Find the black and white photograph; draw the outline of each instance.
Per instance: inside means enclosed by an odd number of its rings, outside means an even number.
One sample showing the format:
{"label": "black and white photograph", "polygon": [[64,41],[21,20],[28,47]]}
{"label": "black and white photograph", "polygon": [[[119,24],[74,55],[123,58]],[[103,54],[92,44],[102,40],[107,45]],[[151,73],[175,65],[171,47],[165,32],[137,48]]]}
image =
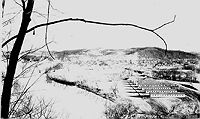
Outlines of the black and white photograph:
{"label": "black and white photograph", "polygon": [[3,119],[200,119],[200,21],[200,0],[1,0],[0,16],[1,26],[0,38],[1,36],[0,89],[1,96],[0,117]]}

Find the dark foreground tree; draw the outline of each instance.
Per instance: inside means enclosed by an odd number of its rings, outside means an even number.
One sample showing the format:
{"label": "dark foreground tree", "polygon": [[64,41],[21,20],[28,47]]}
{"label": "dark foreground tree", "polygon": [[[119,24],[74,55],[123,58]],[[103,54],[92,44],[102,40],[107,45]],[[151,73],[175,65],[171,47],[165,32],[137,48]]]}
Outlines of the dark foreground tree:
{"label": "dark foreground tree", "polygon": [[[29,29],[28,28],[29,24],[31,21],[31,16],[33,12],[33,9],[35,0],[21,0],[21,3],[19,3],[14,0],[15,1],[17,5],[21,6],[22,10],[22,18],[21,23],[18,34],[5,41],[2,45],[2,47],[6,46],[9,42],[15,39],[16,39],[14,43],[13,47],[10,54],[9,61],[7,68],[6,73],[4,80],[1,103],[1,117],[4,118],[8,118],[9,116],[9,109],[10,105],[11,91],[13,83],[15,72],[18,60],[19,55],[21,50],[21,48],[25,39],[26,33],[33,31],[38,28],[41,27],[46,26],[46,30],[46,34],[48,29],[47,25],[51,25],[56,24],[62,22],[71,21],[89,23],[99,25],[118,26],[130,26],[144,30],[152,33],[161,39],[164,43],[166,47],[166,51],[167,49],[167,45],[165,41],[156,31],[166,25],[171,23],[175,21],[175,16],[173,20],[153,29],[142,27],[138,25],[126,23],[110,23],[102,22],[87,20],[79,18],[71,18],[63,19],[55,21],[49,22],[49,20],[47,17],[47,22],[35,26]],[[4,9],[6,2],[7,1],[3,0],[2,3],[2,8],[3,12],[2,13],[2,18],[4,14]],[[48,0],[48,14],[49,16],[49,12],[50,0]],[[47,41],[47,35],[44,36],[46,36],[45,38]]]}
{"label": "dark foreground tree", "polygon": [[[28,26],[31,20],[31,15],[33,8],[34,4],[34,0],[28,0],[27,4],[26,6],[24,5],[23,9],[22,20],[19,32],[17,36],[17,38],[15,42],[12,50],[10,56],[9,64],[7,68],[6,75],[4,81],[2,96],[1,103],[1,117],[6,118],[8,118],[9,107],[11,94],[11,90],[14,76],[16,67],[17,65],[18,58],[22,45],[23,42],[25,37]],[[25,4],[25,2],[25,1],[22,2]]]}

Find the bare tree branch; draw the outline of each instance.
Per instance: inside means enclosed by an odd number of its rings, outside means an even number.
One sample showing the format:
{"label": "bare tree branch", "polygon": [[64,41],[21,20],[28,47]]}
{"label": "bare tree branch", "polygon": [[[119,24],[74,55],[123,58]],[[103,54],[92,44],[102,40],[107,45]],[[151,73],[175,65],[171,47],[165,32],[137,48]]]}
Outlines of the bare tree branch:
{"label": "bare tree branch", "polygon": [[4,12],[5,4],[5,0],[2,0],[2,19],[4,16]]}
{"label": "bare tree branch", "polygon": [[[144,27],[134,24],[124,23],[111,23],[103,22],[95,21],[87,20],[79,18],[66,18],[68,19],[63,19],[55,21],[54,21],[47,23],[40,24],[33,27],[27,30],[26,33],[27,33],[37,28],[48,25],[51,25],[63,22],[70,21],[77,21],[87,23],[99,25],[114,26],[129,26],[138,28],[143,30],[148,31],[153,33],[157,36],[166,44],[167,43],[163,41],[165,40],[159,36],[155,31],[155,29],[151,29]],[[17,35],[14,36],[6,41],[6,42],[3,43],[2,46],[3,47],[8,43],[17,37]],[[156,30],[158,29],[157,27]]]}
{"label": "bare tree branch", "polygon": [[54,6],[50,3],[52,2],[49,2],[49,0],[46,1],[51,4],[50,5],[51,9],[52,9],[62,14],[63,14],[65,13],[61,11],[53,7]]}
{"label": "bare tree branch", "polygon": [[32,64],[29,66],[25,68],[24,66],[23,72],[22,70],[17,76],[14,77],[14,79],[20,78],[19,77],[28,72],[29,69],[35,65],[39,64],[38,63],[37,61],[36,63]]}
{"label": "bare tree branch", "polygon": [[153,33],[157,36],[164,42],[165,46],[165,56],[167,53],[167,44],[165,40],[164,41],[164,37],[163,39],[159,34],[154,31],[151,32]]}
{"label": "bare tree branch", "polygon": [[[3,27],[4,27],[10,23],[11,23],[14,18],[19,14],[20,14],[22,10],[19,11],[11,18],[7,20],[2,23]],[[16,37],[15,36],[15,38],[16,38]]]}
{"label": "bare tree branch", "polygon": [[[15,106],[16,106],[23,96],[25,94],[27,94],[25,93],[29,90],[26,90],[26,88],[28,85],[30,81],[30,79],[31,79],[36,67],[37,66],[35,66],[32,71],[31,74],[31,75],[28,80],[24,88],[23,89],[21,94],[11,109],[11,112],[10,110],[9,115],[11,115],[13,111],[14,109],[15,111]],[[19,105],[18,104],[18,106],[19,106]]]}
{"label": "bare tree branch", "polygon": [[15,0],[13,0],[16,4],[23,8],[23,5],[22,5]]}
{"label": "bare tree branch", "polygon": [[[6,60],[7,67],[6,65],[7,68],[9,64],[9,57],[10,57],[8,53],[9,51],[8,45],[6,45],[6,55],[3,50],[2,52],[4,56],[5,58],[4,60],[2,57],[2,61],[5,61]],[[6,35],[5,37],[8,37],[9,39],[11,32],[10,30]],[[3,38],[2,40],[4,40]]]}
{"label": "bare tree branch", "polygon": [[6,68],[8,65],[9,60],[8,55],[6,55],[2,50],[2,53],[5,58],[5,59],[0,60],[3,61],[7,60],[6,61],[6,66],[7,64]]}
{"label": "bare tree branch", "polygon": [[38,15],[43,17],[43,18],[47,19],[46,14],[43,14],[37,11],[33,11],[33,13],[39,14]]}
{"label": "bare tree branch", "polygon": [[[21,56],[20,56],[18,60],[22,59],[23,57],[27,55],[35,52],[45,47],[46,45],[47,44],[44,45],[34,50],[29,50],[24,54]],[[51,41],[47,43],[48,44],[52,43],[54,41]]]}
{"label": "bare tree branch", "polygon": [[[48,38],[47,39],[48,35],[48,25],[47,25],[46,25],[45,38],[45,44],[49,54],[52,58],[52,59],[56,60],[55,59],[52,55],[49,49],[47,42]],[[48,0],[48,9],[47,14],[48,12],[47,19],[47,24],[49,23],[49,19],[50,9],[50,0]]]}
{"label": "bare tree branch", "polygon": [[22,4],[23,11],[25,11],[26,5],[25,6],[25,1],[23,0],[21,0]]}
{"label": "bare tree branch", "polygon": [[[34,84],[45,74],[43,73],[29,86],[29,87],[23,89],[22,93],[19,98],[18,98],[16,102],[12,108],[12,110],[8,113],[11,114],[14,108],[22,97],[23,97]],[[34,70],[35,70],[35,69],[34,68]]]}
{"label": "bare tree branch", "polygon": [[154,31],[155,31],[165,26],[166,25],[170,24],[171,23],[175,22],[176,16],[177,15],[174,15],[174,19],[173,20],[161,25],[161,26],[158,27],[153,30]]}
{"label": "bare tree branch", "polygon": [[4,14],[4,16],[13,15],[17,13],[18,12],[11,12]]}
{"label": "bare tree branch", "polygon": [[[13,31],[10,30],[9,32],[8,30],[7,34],[5,30],[5,37],[3,38],[2,39],[3,42],[6,38],[10,38],[11,32]],[[9,46],[7,45],[6,45],[7,47]],[[3,36],[3,33],[2,34]],[[7,50],[8,50],[8,49],[7,48]]]}

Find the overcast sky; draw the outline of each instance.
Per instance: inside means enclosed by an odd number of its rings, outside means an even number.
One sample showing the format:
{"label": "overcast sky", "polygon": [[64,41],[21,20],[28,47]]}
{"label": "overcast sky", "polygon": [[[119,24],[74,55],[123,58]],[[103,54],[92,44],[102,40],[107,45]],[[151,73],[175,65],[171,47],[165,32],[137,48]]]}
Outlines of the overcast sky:
{"label": "overcast sky", "polygon": [[[200,13],[199,15],[200,7],[200,0],[56,0],[52,1],[52,5],[61,12],[51,10],[50,21],[71,17],[76,18],[83,18],[89,20],[114,23],[130,23],[153,29],[169,21],[173,20],[174,15],[178,16],[177,17],[175,22],[166,26],[162,28],[157,31],[166,41],[169,49],[175,49],[189,51],[196,51],[200,52],[199,42],[200,38]],[[143,47],[158,47],[165,48],[164,44],[160,39],[150,32],[145,31],[137,28],[120,26],[121,27],[106,26],[96,25],[78,22],[65,22],[60,24],[49,26],[49,34],[48,41],[54,40],[56,43],[51,44],[50,47],[53,50],[58,50],[88,48],[97,48],[101,47],[106,48],[120,48]],[[31,32],[27,37],[24,47],[30,47],[31,45],[38,46],[44,44],[44,40],[43,28],[36,30],[36,34],[34,37]],[[42,0],[36,0],[36,3],[34,9],[43,12],[47,9],[47,4]],[[31,24],[33,26],[40,23],[44,21],[35,14],[31,17],[35,17]]]}

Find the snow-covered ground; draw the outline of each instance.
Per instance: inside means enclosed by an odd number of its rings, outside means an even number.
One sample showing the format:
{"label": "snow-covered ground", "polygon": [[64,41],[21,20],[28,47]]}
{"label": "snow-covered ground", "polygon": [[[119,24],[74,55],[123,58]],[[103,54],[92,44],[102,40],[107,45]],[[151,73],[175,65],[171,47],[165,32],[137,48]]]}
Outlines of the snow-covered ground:
{"label": "snow-covered ground", "polygon": [[[138,60],[136,55],[124,57],[119,54],[111,61],[109,57],[102,57],[99,59],[92,59],[97,61],[94,62],[85,57],[86,59],[83,57],[85,64],[79,60],[80,61],[66,61],[64,62],[59,60],[51,61],[45,60],[39,63],[37,67],[32,67],[28,74],[27,72],[24,78],[21,77],[19,81],[20,85],[26,85],[27,81],[29,86],[35,82],[35,83],[30,89],[31,94],[33,95],[33,99],[36,104],[38,99],[43,99],[47,102],[53,102],[53,109],[59,117],[59,119],[104,119],[105,117],[104,112],[109,105],[113,105],[113,103],[99,96],[81,89],[74,86],[67,86],[53,82],[48,82],[46,78],[46,74],[42,74],[46,71],[51,67],[53,67],[58,64],[62,64],[61,68],[50,70],[49,72],[45,72],[50,76],[62,80],[66,80],[72,82],[81,81],[92,87],[102,89],[103,92],[107,93],[111,93],[114,89],[120,98],[126,98],[124,88],[121,82],[122,79],[131,75],[136,77],[139,76],[137,73],[130,73],[123,70],[126,68],[141,70],[145,71],[146,69],[137,66],[136,62],[132,62],[131,61],[132,65],[128,65],[132,57],[134,61]],[[147,103],[148,99],[134,98],[130,98],[135,106],[140,108],[140,110],[145,111],[151,111],[152,107]],[[170,109],[173,104],[181,101],[176,98],[159,98],[155,100],[169,109]],[[16,77],[22,71],[22,67],[26,64],[20,62],[19,63],[16,71]],[[29,82],[29,76],[34,68],[34,72]],[[122,61],[116,61],[120,57]],[[35,62],[33,62],[26,65],[29,66]],[[78,63],[71,63],[73,62],[80,62]]]}
{"label": "snow-covered ground", "polygon": [[[44,62],[36,68],[35,69],[34,73],[31,77],[30,82],[28,77],[22,78],[21,77],[19,81],[20,85],[25,85],[29,81],[28,86],[26,87],[28,87],[36,81],[36,82],[29,90],[33,96],[33,101],[37,104],[38,99],[44,99],[47,103],[51,101],[51,102],[55,103],[53,105],[53,109],[59,117],[57,118],[62,119],[101,119],[105,118],[104,112],[107,104],[107,106],[113,103],[100,97],[94,94],[78,88],[76,87],[65,86],[60,84],[56,84],[55,82],[49,83],[47,83],[45,74],[43,75],[41,74],[45,71],[44,70],[49,68],[60,62],[55,61],[57,62],[52,63],[47,61],[48,62]],[[71,81],[91,80],[95,83],[95,81],[99,81],[105,79],[105,77],[101,74],[104,72],[100,72],[95,74],[96,71],[92,71],[88,70],[90,72],[87,72],[82,68],[78,65],[71,65],[63,69],[59,70],[59,72],[56,71],[51,73],[54,75],[59,76],[59,78],[65,78]],[[104,85],[104,87],[100,87],[104,89],[106,90],[110,90],[105,88],[110,87],[108,86]],[[19,63],[18,67],[19,69],[23,65]],[[27,75],[25,76],[30,76],[31,74],[31,70]],[[17,74],[19,74],[21,70],[17,70]],[[39,76],[42,75],[41,77]]]}

